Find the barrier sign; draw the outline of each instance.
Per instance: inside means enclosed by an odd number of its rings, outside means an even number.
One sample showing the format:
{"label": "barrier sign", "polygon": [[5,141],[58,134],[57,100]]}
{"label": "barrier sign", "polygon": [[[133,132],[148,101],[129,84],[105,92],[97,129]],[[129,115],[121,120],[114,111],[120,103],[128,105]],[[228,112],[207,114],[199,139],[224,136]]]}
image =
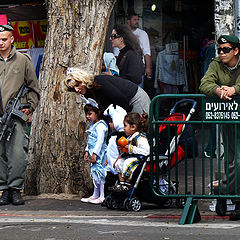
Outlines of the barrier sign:
{"label": "barrier sign", "polygon": [[226,121],[227,120],[233,121],[231,120],[240,120],[240,97],[238,96],[234,96],[232,100],[223,100],[218,97],[206,97],[206,98],[203,104],[205,105],[205,114],[204,119],[208,121],[213,121],[222,120]]}

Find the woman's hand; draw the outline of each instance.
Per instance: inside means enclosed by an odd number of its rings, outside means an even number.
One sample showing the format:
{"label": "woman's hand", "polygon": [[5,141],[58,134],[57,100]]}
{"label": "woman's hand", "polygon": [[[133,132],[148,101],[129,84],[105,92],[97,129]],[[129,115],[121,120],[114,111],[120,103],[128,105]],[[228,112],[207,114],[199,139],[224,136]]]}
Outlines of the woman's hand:
{"label": "woman's hand", "polygon": [[97,155],[94,153],[93,152],[91,159],[91,163],[94,164],[97,162]]}
{"label": "woman's hand", "polygon": [[84,155],[84,161],[88,162],[88,158],[89,154],[87,150]]}
{"label": "woman's hand", "polygon": [[109,66],[108,68],[108,72],[102,72],[102,75],[108,75],[113,76],[112,72],[111,71]]}

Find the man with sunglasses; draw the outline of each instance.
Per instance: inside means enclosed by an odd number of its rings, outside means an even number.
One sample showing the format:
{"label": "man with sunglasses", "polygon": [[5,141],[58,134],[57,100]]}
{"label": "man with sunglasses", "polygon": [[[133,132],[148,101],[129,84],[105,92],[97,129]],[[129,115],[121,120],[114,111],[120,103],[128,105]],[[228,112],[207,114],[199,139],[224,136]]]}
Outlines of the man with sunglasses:
{"label": "man with sunglasses", "polygon": [[[200,91],[205,94],[211,96],[218,96],[222,99],[227,100],[231,100],[233,95],[240,94],[240,69],[239,46],[240,46],[238,37],[229,35],[221,35],[217,41],[218,45],[217,51],[219,55],[218,57],[214,58],[210,64],[208,69],[201,81],[200,87]],[[229,194],[235,195],[236,194],[240,194],[240,152],[237,148],[236,154],[237,162],[237,176],[235,176],[235,126],[230,124],[222,124],[222,137],[224,145],[224,166],[225,172],[228,172],[228,178],[226,174],[220,182],[220,186],[214,188],[214,194],[228,195]],[[217,214],[222,216],[226,214],[227,208],[226,199],[217,199],[216,212]],[[235,201],[235,210],[230,215],[230,220],[240,220],[240,200]],[[237,135],[237,143],[240,143],[240,132],[238,128]],[[235,190],[235,178],[237,181],[237,193]]]}

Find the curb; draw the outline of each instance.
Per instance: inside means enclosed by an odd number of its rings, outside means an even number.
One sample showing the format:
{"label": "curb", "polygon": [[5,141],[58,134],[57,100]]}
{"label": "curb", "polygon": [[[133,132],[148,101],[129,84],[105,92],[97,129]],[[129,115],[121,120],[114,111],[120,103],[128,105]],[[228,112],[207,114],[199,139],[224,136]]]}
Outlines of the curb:
{"label": "curb", "polygon": [[[171,215],[150,215],[152,216],[148,216],[145,218],[156,219],[179,219],[182,217],[179,215],[173,215],[175,216]],[[204,215],[200,217],[202,218],[200,219],[205,220],[228,220],[231,218],[228,216],[218,216],[208,215]]]}

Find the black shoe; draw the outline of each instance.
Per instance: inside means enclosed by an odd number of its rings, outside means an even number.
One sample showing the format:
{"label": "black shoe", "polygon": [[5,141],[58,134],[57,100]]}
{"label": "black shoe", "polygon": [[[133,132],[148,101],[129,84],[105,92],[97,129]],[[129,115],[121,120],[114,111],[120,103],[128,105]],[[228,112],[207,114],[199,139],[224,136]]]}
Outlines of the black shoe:
{"label": "black shoe", "polygon": [[116,189],[115,192],[124,193],[130,191],[132,187],[131,186],[130,184],[122,184],[121,183],[120,188]]}
{"label": "black shoe", "polygon": [[231,212],[230,216],[230,220],[235,221],[236,220],[240,220],[240,210],[235,210]]}
{"label": "black shoe", "polygon": [[234,220],[240,220],[240,204],[238,201],[235,205],[235,210],[231,212],[230,216],[230,220],[236,221]]}
{"label": "black shoe", "polygon": [[0,200],[0,205],[7,205],[11,203],[10,198],[10,194],[8,189],[5,189],[5,191],[4,189],[1,197]]}
{"label": "black shoe", "polygon": [[13,205],[24,205],[24,201],[21,195],[20,190],[16,189],[11,189],[10,191],[10,195],[11,201]]}

